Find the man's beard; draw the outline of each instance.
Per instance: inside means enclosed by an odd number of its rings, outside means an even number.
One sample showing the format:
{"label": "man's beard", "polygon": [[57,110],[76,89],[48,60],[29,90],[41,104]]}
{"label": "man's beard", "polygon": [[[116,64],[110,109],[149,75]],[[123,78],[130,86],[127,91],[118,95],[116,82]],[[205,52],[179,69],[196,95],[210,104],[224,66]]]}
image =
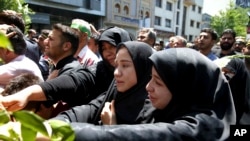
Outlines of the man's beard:
{"label": "man's beard", "polygon": [[232,44],[228,43],[222,43],[224,44],[220,44],[222,50],[227,50],[231,49],[232,45],[233,47],[233,42]]}

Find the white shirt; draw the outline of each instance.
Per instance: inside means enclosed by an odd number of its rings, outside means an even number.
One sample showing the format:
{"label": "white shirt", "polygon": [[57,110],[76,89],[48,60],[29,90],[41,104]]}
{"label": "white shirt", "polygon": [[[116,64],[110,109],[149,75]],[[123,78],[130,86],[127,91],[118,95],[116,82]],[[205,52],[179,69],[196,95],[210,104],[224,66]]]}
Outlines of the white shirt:
{"label": "white shirt", "polygon": [[42,81],[43,79],[41,72],[39,68],[35,62],[28,58],[24,55],[20,55],[14,59],[10,62],[6,64],[4,64],[0,66],[0,87],[3,88],[8,84],[11,79],[23,73],[30,73],[34,74],[40,78]]}
{"label": "white shirt", "polygon": [[85,45],[79,53],[78,56],[78,60],[79,60],[81,64],[87,64],[85,65],[89,66],[93,64],[95,64],[100,61],[95,53],[90,50],[87,45],[86,46]]}

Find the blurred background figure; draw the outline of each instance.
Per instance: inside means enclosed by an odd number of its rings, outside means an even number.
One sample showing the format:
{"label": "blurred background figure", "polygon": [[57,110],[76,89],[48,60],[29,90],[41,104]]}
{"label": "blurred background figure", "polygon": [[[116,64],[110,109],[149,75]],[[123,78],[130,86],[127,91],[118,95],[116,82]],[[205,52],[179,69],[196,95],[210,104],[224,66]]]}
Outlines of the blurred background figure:
{"label": "blurred background figure", "polygon": [[44,79],[45,80],[47,79],[49,74],[50,64],[51,63],[47,55],[45,55],[45,46],[44,41],[48,36],[51,30],[47,29],[43,29],[42,28],[41,33],[38,37],[37,44],[38,44],[40,57],[39,63],[38,65],[40,69]]}
{"label": "blurred background figure", "polygon": [[97,56],[99,60],[102,60],[101,56],[98,49],[99,47],[98,48],[99,44],[99,39],[100,35],[95,33],[92,33],[90,36],[89,40],[88,41],[88,45],[89,49],[93,51]]}
{"label": "blurred background figure", "polygon": [[137,41],[145,42],[146,43],[150,45],[153,49],[155,52],[154,47],[156,40],[156,32],[152,29],[154,28],[141,28],[138,32]]}
{"label": "blurred background figure", "polygon": [[243,48],[247,47],[246,46],[246,42],[244,37],[240,36],[235,38],[237,39],[236,40],[234,44],[233,49],[237,54],[242,54],[243,50]]}
{"label": "blurred background figure", "polygon": [[185,47],[186,47],[187,43],[187,41],[184,37],[180,36],[175,36],[173,40],[173,44],[172,42],[174,48]]}
{"label": "blurred background figure", "polygon": [[[90,49],[89,50],[88,43],[89,38],[91,35],[91,27],[89,23],[84,20],[80,19],[73,19],[70,27],[74,29],[78,32],[79,36],[79,43],[78,48],[74,56],[80,63],[85,65],[88,66],[95,64],[98,62],[99,62],[99,60],[96,54]],[[92,29],[93,31],[93,26]]]}

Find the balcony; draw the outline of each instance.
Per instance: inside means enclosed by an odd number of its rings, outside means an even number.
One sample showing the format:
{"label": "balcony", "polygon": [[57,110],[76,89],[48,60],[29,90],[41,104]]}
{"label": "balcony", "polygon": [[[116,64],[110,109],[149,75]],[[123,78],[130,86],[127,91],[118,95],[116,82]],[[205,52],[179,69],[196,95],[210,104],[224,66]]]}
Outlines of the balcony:
{"label": "balcony", "polygon": [[194,5],[195,4],[195,0],[184,0],[184,4],[189,5],[187,6]]}

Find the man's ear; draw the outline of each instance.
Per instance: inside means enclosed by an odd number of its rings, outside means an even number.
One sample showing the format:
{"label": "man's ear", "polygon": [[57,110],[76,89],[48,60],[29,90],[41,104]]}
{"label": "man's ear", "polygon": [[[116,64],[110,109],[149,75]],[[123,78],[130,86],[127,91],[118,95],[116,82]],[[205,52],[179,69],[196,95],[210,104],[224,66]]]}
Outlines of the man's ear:
{"label": "man's ear", "polygon": [[63,50],[66,51],[70,50],[72,48],[72,44],[69,42],[65,42],[63,45]]}
{"label": "man's ear", "polygon": [[149,40],[151,47],[154,43],[155,45],[155,40],[153,39],[149,39]]}

